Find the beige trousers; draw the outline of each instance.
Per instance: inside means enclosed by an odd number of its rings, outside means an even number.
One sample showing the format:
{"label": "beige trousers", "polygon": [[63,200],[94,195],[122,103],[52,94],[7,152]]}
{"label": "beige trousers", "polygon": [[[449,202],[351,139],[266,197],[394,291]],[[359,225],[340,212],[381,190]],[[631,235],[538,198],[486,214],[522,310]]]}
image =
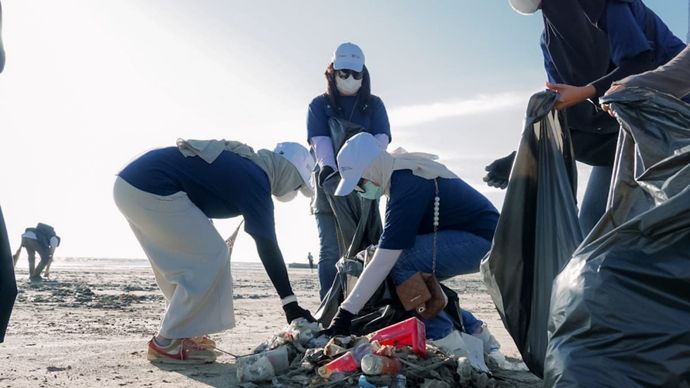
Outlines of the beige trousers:
{"label": "beige trousers", "polygon": [[158,334],[168,338],[188,338],[222,331],[235,326],[232,282],[228,247],[207,216],[190,201],[186,193],[180,192],[167,196],[160,196],[139,190],[118,176],[114,186],[115,203],[127,220],[150,262],[158,285],[166,298],[167,303]]}

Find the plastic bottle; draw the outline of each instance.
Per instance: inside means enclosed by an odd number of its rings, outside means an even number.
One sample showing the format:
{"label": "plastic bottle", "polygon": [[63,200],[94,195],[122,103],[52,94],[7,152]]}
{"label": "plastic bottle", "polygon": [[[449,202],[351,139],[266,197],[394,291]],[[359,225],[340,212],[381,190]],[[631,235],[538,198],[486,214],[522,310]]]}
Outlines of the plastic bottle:
{"label": "plastic bottle", "polygon": [[389,386],[389,388],[405,388],[407,387],[406,382],[406,376],[401,374],[397,374],[399,375],[394,376],[391,378],[391,382]]}
{"label": "plastic bottle", "polygon": [[364,373],[368,375],[395,375],[401,370],[401,364],[397,359],[371,354],[363,356],[361,363],[361,368]]}
{"label": "plastic bottle", "polygon": [[376,350],[374,345],[368,342],[364,342],[356,346],[350,351],[352,354],[358,367],[361,363],[362,358],[368,354],[372,354]]}
{"label": "plastic bottle", "polygon": [[318,372],[321,377],[328,378],[333,372],[349,372],[357,370],[359,368],[362,358],[367,355],[372,354],[376,349],[377,343],[373,344],[368,342],[364,342],[356,346],[351,350],[327,364],[319,368]]}
{"label": "plastic bottle", "polygon": [[358,365],[353,356],[352,352],[349,351],[344,354],[336,359],[321,367],[318,370],[319,375],[324,378],[329,378],[333,373],[338,372],[350,372],[354,371],[358,369]]}

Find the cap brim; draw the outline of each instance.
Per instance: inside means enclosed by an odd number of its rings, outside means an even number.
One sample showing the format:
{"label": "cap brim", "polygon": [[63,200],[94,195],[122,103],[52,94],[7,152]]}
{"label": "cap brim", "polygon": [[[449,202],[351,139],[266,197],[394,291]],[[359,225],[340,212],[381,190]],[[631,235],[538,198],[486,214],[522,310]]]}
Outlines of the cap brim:
{"label": "cap brim", "polygon": [[354,177],[347,179],[343,179],[341,175],[341,179],[336,189],[334,194],[337,196],[346,196],[352,192],[359,181],[360,177]]}
{"label": "cap brim", "polygon": [[362,63],[346,61],[336,61],[333,65],[333,69],[336,70],[340,70],[345,69],[360,72],[363,70],[363,65]]}

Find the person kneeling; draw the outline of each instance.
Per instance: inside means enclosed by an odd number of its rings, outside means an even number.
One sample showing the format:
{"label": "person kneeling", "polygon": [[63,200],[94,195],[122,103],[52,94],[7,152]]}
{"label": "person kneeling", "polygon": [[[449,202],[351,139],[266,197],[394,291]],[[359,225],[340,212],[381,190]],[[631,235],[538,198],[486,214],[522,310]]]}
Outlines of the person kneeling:
{"label": "person kneeling", "polygon": [[[361,133],[349,139],[337,155],[338,167],[342,178],[335,195],[346,195],[354,190],[367,199],[379,199],[383,194],[388,197],[383,232],[372,260],[359,278],[353,290],[342,304],[325,333],[332,336],[349,334],[351,321],[371,297],[382,282],[390,275],[396,287],[419,273],[434,273],[438,279],[443,280],[459,275],[477,272],[482,257],[489,251],[499,215],[495,207],[482,195],[428,154],[399,152],[389,153],[381,149],[371,134]],[[460,337],[447,313],[441,311],[431,319],[424,319],[427,339],[448,353],[460,353],[464,351]],[[463,309],[462,316],[465,331],[482,339],[486,353],[499,352],[499,346],[484,324],[468,311]]]}

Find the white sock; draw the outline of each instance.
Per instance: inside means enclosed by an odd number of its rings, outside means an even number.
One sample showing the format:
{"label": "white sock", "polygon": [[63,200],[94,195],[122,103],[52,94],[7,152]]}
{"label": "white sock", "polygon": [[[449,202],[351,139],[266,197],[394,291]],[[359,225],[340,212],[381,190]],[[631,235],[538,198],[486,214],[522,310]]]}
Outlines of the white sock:
{"label": "white sock", "polygon": [[154,341],[158,346],[165,347],[169,346],[172,342],[172,339],[165,338],[160,336],[161,335],[157,335],[154,337]]}

